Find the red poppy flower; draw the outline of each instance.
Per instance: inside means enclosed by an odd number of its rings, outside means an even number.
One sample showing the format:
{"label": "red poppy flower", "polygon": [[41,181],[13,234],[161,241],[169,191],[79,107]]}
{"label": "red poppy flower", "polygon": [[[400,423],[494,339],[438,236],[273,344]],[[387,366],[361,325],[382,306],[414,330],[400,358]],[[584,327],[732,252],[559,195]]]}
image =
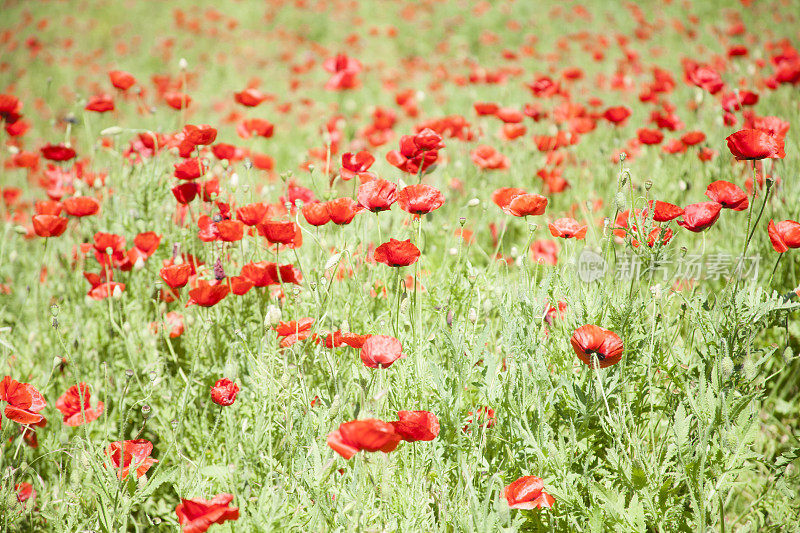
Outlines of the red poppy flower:
{"label": "red poppy flower", "polygon": [[111,461],[110,465],[117,473],[118,478],[122,480],[127,478],[132,467],[135,468],[135,474],[137,478],[144,476],[151,467],[158,461],[150,457],[153,450],[153,445],[150,441],[143,439],[127,440],[123,442],[117,441],[113,442],[106,448],[105,453]]}
{"label": "red poppy flower", "polygon": [[508,187],[503,187],[495,190],[492,195],[492,200],[499,208],[504,209],[508,205],[513,198],[526,193],[525,189]]}
{"label": "red poppy flower", "polygon": [[109,281],[98,285],[92,288],[88,293],[89,297],[94,300],[102,300],[109,297],[120,295],[125,289],[126,285],[122,283],[113,282]]}
{"label": "red poppy flower", "polygon": [[189,203],[200,193],[200,185],[193,182],[187,182],[172,188],[171,190],[177,202],[184,205]]}
{"label": "red poppy flower", "polygon": [[602,117],[616,125],[620,125],[624,123],[631,114],[631,110],[625,106],[618,106],[614,107],[611,107],[605,110]]}
{"label": "red poppy flower", "polygon": [[183,109],[188,108],[192,101],[191,97],[181,92],[168,92],[163,95],[165,101],[168,105],[174,109],[179,110]]}
{"label": "red poppy flower", "polygon": [[235,402],[237,393],[240,391],[239,386],[227,378],[222,378],[215,383],[211,388],[211,397],[213,402],[221,406],[230,406]]}
{"label": "red poppy flower", "polygon": [[314,202],[303,204],[302,211],[303,215],[308,224],[315,226],[320,226],[324,225],[331,220],[331,218],[326,203],[315,201]]}
{"label": "red poppy flower", "polygon": [[[648,202],[648,206],[654,209],[653,220],[657,222],[668,222],[680,216],[684,213],[683,209],[673,204],[657,200],[653,201],[652,200]],[[642,213],[642,217],[646,219],[648,217],[646,208]]]}
{"label": "red poppy flower", "polygon": [[722,180],[718,180],[711,183],[704,194],[713,201],[720,203],[723,208],[727,208],[736,211],[741,211],[746,210],[749,206],[749,200],[746,192],[736,185],[730,182]]}
{"label": "red poppy flower", "polygon": [[115,107],[113,99],[109,94],[102,94],[90,97],[88,102],[84,109],[90,111],[102,113],[115,110]]}
{"label": "red poppy flower", "polygon": [[195,158],[187,159],[179,163],[174,164],[174,174],[176,178],[183,180],[193,180],[198,178],[203,175],[206,171],[204,166],[199,159]]}
{"label": "red poppy flower", "polygon": [[554,498],[543,490],[543,480],[535,476],[525,476],[518,479],[506,487],[504,491],[504,495],[510,508],[522,509],[551,508],[555,502]]}
{"label": "red poppy flower", "polygon": [[779,139],[763,131],[755,129],[745,129],[736,132],[726,138],[727,144],[730,151],[737,160],[759,160],[767,158],[773,158],[783,159],[785,155],[783,139]]}
{"label": "red poppy flower", "polygon": [[499,105],[495,103],[485,102],[474,102],[473,106],[476,112],[480,116],[493,115],[499,110]]}
{"label": "red poppy flower", "polygon": [[222,220],[216,224],[216,229],[220,240],[226,242],[236,242],[242,240],[244,233],[244,226],[242,222],[238,220]]}
{"label": "red poppy flower", "polygon": [[104,410],[104,406],[103,402],[98,401],[96,407],[92,408],[90,404],[91,394],[89,390],[89,386],[85,383],[80,383],[69,388],[56,402],[56,408],[62,413],[64,425],[75,427],[94,421],[99,418],[102,414]]}
{"label": "red poppy flower", "polygon": [[693,132],[688,132],[681,136],[680,141],[686,146],[693,146],[698,144],[702,142],[706,139],[706,135],[700,131],[691,131]]}
{"label": "red poppy flower", "polygon": [[420,256],[420,250],[410,240],[401,241],[391,238],[390,241],[382,244],[375,249],[373,256],[376,262],[383,263],[392,267],[408,266],[414,264]]}
{"label": "red poppy flower", "polygon": [[338,429],[328,435],[326,444],[344,458],[348,460],[361,450],[372,452],[380,451],[387,453],[394,451],[402,438],[395,430],[393,425],[376,419],[367,419],[365,420],[355,420],[341,424]]}
{"label": "red poppy flower", "polygon": [[[37,494],[33,487],[30,483],[24,482],[16,484],[15,489],[17,493],[17,501],[21,503],[26,507],[28,501],[34,502]],[[33,435],[35,436],[35,432]]]}
{"label": "red poppy flower", "polygon": [[687,80],[695,86],[705,89],[711,94],[715,94],[724,88],[724,84],[719,73],[710,67],[698,65],[692,62],[688,62],[685,66],[685,72]]}
{"label": "red poppy flower", "polygon": [[266,220],[256,226],[259,233],[267,239],[270,243],[289,244],[293,242],[297,231],[295,223],[291,221],[280,221]]}
{"label": "red poppy flower", "polygon": [[60,202],[54,201],[37,201],[34,206],[36,214],[44,215],[48,215],[59,216],[63,209],[63,206]]}
{"label": "red poppy flower", "polygon": [[237,208],[236,213],[238,219],[244,224],[248,226],[255,226],[264,221],[268,213],[268,207],[263,203],[253,203]]}
{"label": "red poppy flower", "polygon": [[364,365],[370,368],[388,368],[398,359],[405,357],[402,351],[402,345],[398,339],[387,335],[373,335],[365,341],[360,352],[360,356]]}
{"label": "red poppy flower", "polygon": [[74,158],[76,154],[75,150],[62,144],[55,145],[49,144],[40,149],[42,156],[47,160],[59,162],[67,161]]}
{"label": "red poppy flower", "polygon": [[357,78],[357,74],[361,71],[362,67],[361,63],[357,60],[344,54],[339,54],[334,57],[327,58],[323,63],[323,68],[334,75],[328,81],[325,86],[325,90],[340,90],[353,89],[359,86],[360,82]]}
{"label": "red poppy flower", "polygon": [[652,145],[659,144],[663,141],[664,137],[663,133],[658,130],[642,128],[637,131],[637,137],[639,141],[643,144],[648,145]]}
{"label": "red poppy flower", "polygon": [[227,296],[230,290],[227,284],[222,283],[215,281],[198,280],[195,287],[189,291],[189,299],[186,306],[196,304],[205,307],[210,307],[215,305]]}
{"label": "red poppy flower", "polygon": [[534,216],[543,214],[548,203],[548,199],[542,195],[525,193],[514,196],[502,210],[508,214],[519,217]]}
{"label": "red poppy flower", "polygon": [[340,175],[344,181],[348,181],[357,176],[364,182],[368,181],[376,176],[368,170],[376,159],[368,151],[362,151],[355,154],[349,152],[342,155]]}
{"label": "red poppy flower", "polygon": [[[6,402],[3,413],[5,417],[20,424],[29,425],[37,424],[43,421],[44,417],[38,413],[47,405],[42,395],[32,385],[25,383],[21,383],[13,379],[6,375],[0,383],[0,402]],[[0,424],[2,421],[2,417],[0,417]]]}
{"label": "red poppy flower", "polygon": [[203,533],[213,524],[221,524],[229,520],[237,520],[239,516],[239,509],[229,505],[234,498],[232,494],[222,493],[215,496],[210,501],[198,498],[192,499],[181,499],[181,503],[177,505],[175,511],[184,533]]}
{"label": "red poppy flower", "polygon": [[712,226],[718,219],[723,205],[716,202],[702,202],[686,206],[682,219],[678,221],[679,225],[693,232],[698,233]]}
{"label": "red poppy flower", "polygon": [[273,136],[274,132],[274,124],[264,119],[255,118],[245,120],[237,126],[237,134],[242,138],[247,139],[254,135],[265,138],[269,138]]}
{"label": "red poppy flower", "polygon": [[401,209],[409,213],[419,215],[426,214],[442,206],[445,201],[441,191],[429,185],[423,184],[418,184],[405,187],[397,194],[397,202]]}
{"label": "red poppy flower", "polygon": [[564,239],[573,238],[580,240],[584,239],[589,226],[580,224],[579,222],[571,218],[559,218],[548,225],[551,234],[555,237],[566,238]]}
{"label": "red poppy flower", "polygon": [[53,215],[42,214],[38,215],[34,215],[32,219],[34,231],[39,237],[49,238],[50,237],[57,237],[63,234],[66,230],[69,219]]}
{"label": "red poppy flower", "polygon": [[792,220],[786,220],[776,223],[771,219],[768,228],[768,232],[772,245],[776,252],[780,253],[784,253],[790,248],[795,249],[800,247],[800,223]]}
{"label": "red poppy flower", "polygon": [[98,213],[100,206],[99,202],[94,198],[86,196],[81,196],[77,197],[71,197],[63,201],[63,206],[68,215],[79,217],[89,216]]}
{"label": "red poppy flower", "polygon": [[209,125],[201,125],[197,126],[193,125],[186,125],[183,130],[184,138],[193,145],[198,146],[205,145],[209,145],[213,143],[217,136],[217,130]]}
{"label": "red poppy flower", "polygon": [[357,196],[358,203],[365,208],[373,212],[378,212],[390,209],[391,205],[396,201],[397,195],[397,187],[395,184],[383,179],[375,178],[360,185]]}
{"label": "red poppy flower", "polygon": [[363,208],[354,199],[347,197],[337,198],[339,199],[330,200],[325,204],[328,215],[331,221],[338,225],[345,225],[350,223],[354,218]]}
{"label": "red poppy flower", "polygon": [[594,368],[596,356],[601,369],[618,363],[621,359],[623,352],[623,342],[616,333],[595,325],[584,325],[575,330],[570,340],[574,351],[582,362]]}
{"label": "red poppy flower", "polygon": [[240,92],[234,93],[234,98],[236,102],[244,106],[251,107],[256,107],[269,98],[269,97],[257,89],[253,88],[248,88]]}
{"label": "red poppy flower", "polygon": [[412,174],[416,174],[427,169],[438,160],[438,150],[444,147],[441,136],[429,128],[425,128],[415,135],[405,135],[400,138],[400,151],[392,150],[387,154],[386,159],[389,163],[403,171]]}
{"label": "red poppy flower", "polygon": [[126,91],[136,83],[134,76],[127,72],[119,70],[113,70],[108,73],[111,84],[116,88],[123,91]]}
{"label": "red poppy flower", "polygon": [[158,248],[161,241],[162,236],[152,231],[150,232],[145,232],[137,234],[134,239],[134,247],[138,250],[147,258],[153,255]]}
{"label": "red poppy flower", "polygon": [[440,427],[438,419],[432,412],[424,411],[398,411],[397,415],[399,420],[390,422],[394,427],[394,430],[400,435],[403,440],[408,442],[423,441],[432,441],[437,437],[440,431]]}
{"label": "red poppy flower", "polygon": [[480,168],[486,170],[504,170],[509,168],[509,162],[508,158],[499,152],[493,147],[489,145],[479,145],[470,152],[470,157],[474,164]]}
{"label": "red poppy flower", "polygon": [[187,263],[182,263],[165,266],[159,270],[160,277],[172,289],[180,288],[186,285],[192,272],[191,266]]}
{"label": "red poppy flower", "polygon": [[753,120],[753,128],[764,132],[779,140],[784,140],[790,128],[790,123],[774,116],[768,116],[764,117],[755,117]]}

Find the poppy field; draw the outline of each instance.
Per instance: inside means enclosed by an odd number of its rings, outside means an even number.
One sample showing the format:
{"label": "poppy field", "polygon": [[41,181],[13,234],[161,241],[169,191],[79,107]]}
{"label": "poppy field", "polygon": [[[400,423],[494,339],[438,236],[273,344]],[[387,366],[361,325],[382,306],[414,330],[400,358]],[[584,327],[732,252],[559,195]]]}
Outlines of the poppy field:
{"label": "poppy field", "polygon": [[214,2],[124,0],[4,1],[0,3],[0,520],[4,532],[415,531],[796,531],[800,522],[800,203],[800,4],[795,0],[604,2],[433,0],[278,0]]}

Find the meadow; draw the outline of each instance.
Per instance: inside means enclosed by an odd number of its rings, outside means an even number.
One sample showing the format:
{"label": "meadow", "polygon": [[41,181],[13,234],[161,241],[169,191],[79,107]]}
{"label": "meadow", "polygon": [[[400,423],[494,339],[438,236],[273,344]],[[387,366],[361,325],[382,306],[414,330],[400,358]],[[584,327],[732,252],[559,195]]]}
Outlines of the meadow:
{"label": "meadow", "polygon": [[105,532],[416,531],[798,531],[800,527],[800,261],[800,50],[800,4],[797,0],[627,2],[423,0],[284,0],[205,2],[138,0],[0,1],[0,512],[3,531]]}

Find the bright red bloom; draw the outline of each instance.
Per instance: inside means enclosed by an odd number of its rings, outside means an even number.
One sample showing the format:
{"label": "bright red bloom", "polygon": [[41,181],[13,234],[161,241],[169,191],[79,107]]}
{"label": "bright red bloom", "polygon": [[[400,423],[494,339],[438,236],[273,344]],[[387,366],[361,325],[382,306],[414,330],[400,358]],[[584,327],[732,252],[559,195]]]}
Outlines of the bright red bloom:
{"label": "bright red bloom", "polygon": [[698,87],[705,89],[711,94],[715,94],[724,88],[724,84],[719,73],[710,67],[698,65],[692,62],[688,62],[685,66],[685,74],[688,81]]}
{"label": "bright red bloom", "polygon": [[502,210],[508,214],[519,217],[534,216],[543,214],[548,203],[548,199],[542,195],[525,193],[514,196]]}
{"label": "bright red bloom", "polygon": [[162,236],[152,231],[150,232],[145,232],[137,234],[134,239],[134,247],[148,258],[154,254],[160,243]]}
{"label": "bright red bloom", "polygon": [[393,183],[379,178],[375,178],[360,185],[357,196],[358,203],[365,208],[373,212],[378,212],[390,209],[391,205],[396,201],[397,195],[397,186]]}
{"label": "bright red bloom", "polygon": [[219,239],[225,242],[236,242],[242,239],[244,234],[244,226],[242,222],[238,220],[223,220],[216,223],[216,228]]}
{"label": "bright red bloom", "polygon": [[190,203],[200,192],[200,185],[194,182],[187,182],[172,188],[171,190],[177,202],[184,205]]}
{"label": "bright red bloom", "polygon": [[543,490],[543,480],[535,476],[525,476],[518,479],[506,487],[504,491],[504,495],[510,508],[520,509],[551,508],[555,502],[554,498]]}
{"label": "bright red bloom", "polygon": [[642,128],[637,131],[637,137],[639,141],[643,144],[650,145],[659,144],[663,141],[664,137],[663,133],[658,130]]}
{"label": "bright red bloom", "polygon": [[253,88],[248,88],[240,92],[234,94],[235,101],[240,104],[249,107],[256,107],[269,98],[269,97],[257,89]]}
{"label": "bright red bloom", "polygon": [[228,295],[230,289],[227,284],[222,283],[215,281],[198,280],[195,287],[189,291],[189,300],[186,305],[196,304],[205,307],[210,307],[218,303]]}
{"label": "bright red bloom", "polygon": [[432,413],[428,411],[398,411],[397,415],[399,420],[390,423],[394,426],[394,430],[400,435],[403,440],[408,442],[423,441],[432,441],[437,437],[440,431],[440,426],[437,417]]}
{"label": "bright red bloom", "polygon": [[91,96],[84,110],[102,113],[115,110],[113,97],[107,94],[103,94],[100,95]]}
{"label": "bright red bloom", "polygon": [[342,423],[337,430],[328,435],[327,444],[342,457],[348,460],[361,450],[372,452],[380,451],[387,453],[394,451],[402,438],[395,430],[394,425],[375,419],[367,419],[365,420],[358,420]]}
{"label": "bright red bloom", "polygon": [[693,146],[698,144],[702,142],[706,139],[706,135],[700,131],[691,131],[693,132],[688,132],[681,136],[680,141],[686,146]]}
{"label": "bright red bloom", "polygon": [[420,256],[420,250],[410,240],[401,241],[391,238],[390,241],[382,244],[375,249],[373,256],[376,262],[380,262],[392,267],[408,266],[414,264]]}
{"label": "bright red bloom", "polygon": [[102,283],[92,288],[88,293],[89,297],[95,300],[101,300],[113,296],[118,296],[121,292],[125,290],[126,284],[114,282],[109,281],[109,282]]}
{"label": "bright red bloom", "polygon": [[357,176],[361,179],[363,184],[376,176],[368,170],[376,159],[368,151],[362,151],[355,154],[349,152],[342,155],[340,175],[344,181],[348,181]]}
{"label": "bright red bloom", "polygon": [[217,130],[209,125],[201,125],[197,126],[193,125],[186,125],[183,130],[184,137],[187,141],[196,146],[205,145],[209,145],[213,143],[217,136]]}
{"label": "bright red bloom", "polygon": [[127,72],[119,70],[113,70],[108,73],[110,81],[114,87],[120,90],[125,91],[132,87],[136,82],[134,76]]}
{"label": "bright red bloom", "polygon": [[764,132],[779,140],[784,140],[790,128],[790,123],[774,116],[767,116],[763,117],[755,117],[753,120],[753,128]]}
{"label": "bright red bloom", "polygon": [[707,188],[705,195],[712,200],[721,204],[723,208],[727,208],[736,211],[741,211],[746,210],[749,206],[749,202],[747,193],[736,185],[730,182],[722,180],[718,180],[711,183]]}
{"label": "bright red bloom", "polygon": [[[659,200],[651,201],[648,202],[648,206],[654,209],[653,220],[657,222],[665,222],[670,221],[680,216],[684,213],[683,209],[673,204]],[[642,213],[642,217],[646,219],[648,217],[646,208]]]}
{"label": "bright red bloom", "polygon": [[768,232],[770,240],[776,252],[783,253],[790,249],[800,248],[800,223],[792,220],[786,220],[776,223],[771,219],[768,226]]}
{"label": "bright red bloom", "polygon": [[338,225],[345,225],[350,223],[354,218],[363,208],[354,199],[347,197],[340,198],[328,201],[325,205],[330,220]]}
{"label": "bright red bloom", "polygon": [[[16,485],[15,489],[17,492],[17,501],[26,505],[27,500],[35,501],[36,496],[37,494],[32,485],[26,482],[23,482]],[[35,432],[33,435],[35,436]]]}
{"label": "bright red bloom", "polygon": [[702,202],[686,206],[682,220],[677,221],[679,225],[693,232],[698,233],[712,226],[718,219],[723,205],[716,202]]}
{"label": "bright red bloom", "polygon": [[280,322],[274,328],[278,337],[284,337],[280,343],[282,347],[288,347],[311,336],[311,328],[315,320],[311,316],[297,320],[293,320],[289,322]]}
{"label": "bright red bloom", "polygon": [[602,117],[616,125],[620,125],[624,123],[631,114],[631,110],[626,106],[618,106],[614,107],[611,107],[605,110]]}
{"label": "bright red bloom", "polygon": [[211,397],[214,403],[221,406],[230,406],[235,402],[237,393],[240,391],[239,386],[227,378],[222,378],[215,383],[211,388]]}
{"label": "bright red bloom", "polygon": [[49,238],[50,237],[57,237],[63,234],[66,230],[69,219],[53,215],[41,214],[37,215],[34,215],[32,219],[34,231],[39,237]]}
{"label": "bright red bloom", "polygon": [[773,158],[783,159],[785,156],[784,145],[784,141],[760,130],[754,129],[745,129],[736,132],[726,138],[727,144],[730,151],[738,160],[758,160],[768,158]]}
{"label": "bright red bloom", "polygon": [[137,478],[144,476],[151,467],[158,461],[150,457],[153,450],[153,445],[150,441],[143,439],[136,439],[138,440],[114,441],[106,448],[105,453],[109,458],[111,462],[110,467],[114,469],[117,473],[118,478],[122,480],[127,478],[132,467],[136,468],[134,471]]}
{"label": "bright red bloom", "polygon": [[263,203],[253,203],[237,208],[236,213],[238,219],[248,226],[255,226],[264,221],[268,213],[268,207]]}
{"label": "bright red bloom", "polygon": [[402,345],[399,340],[391,336],[385,335],[373,335],[365,341],[360,352],[360,356],[364,365],[370,368],[388,368],[398,359],[405,357],[402,353]]}
{"label": "bright red bloom", "polygon": [[62,144],[55,145],[49,144],[40,149],[42,156],[47,160],[59,162],[67,161],[74,158],[76,154],[75,150]]}
{"label": "bright red bloom", "polygon": [[574,238],[578,240],[585,238],[588,227],[571,218],[560,218],[550,223],[548,227],[552,236],[568,239],[569,238]]}
{"label": "bright red bloom", "polygon": [[[41,393],[31,385],[26,383],[21,383],[13,379],[6,375],[0,383],[0,402],[6,402],[3,413],[8,419],[24,425],[29,425],[38,424],[44,420],[44,417],[38,413],[47,405]],[[0,424],[2,421],[2,417],[0,417]]]}
{"label": "bright red bloom", "polygon": [[181,499],[181,503],[175,509],[179,522],[183,527],[183,533],[203,533],[213,524],[221,524],[229,520],[236,520],[240,517],[238,508],[228,506],[233,499],[233,494],[222,493],[217,495],[209,501],[202,499]]}
{"label": "bright red bloom", "polygon": [[389,163],[403,171],[412,174],[416,174],[427,169],[438,160],[438,150],[444,147],[441,135],[429,128],[425,128],[415,135],[405,135],[400,138],[400,151],[394,150],[387,153],[386,159]]}
{"label": "bright red bloom", "polygon": [[267,220],[257,225],[257,231],[271,243],[288,244],[293,243],[297,229],[295,223],[291,221],[281,221]]}
{"label": "bright red bloom", "polygon": [[199,159],[195,158],[187,159],[179,163],[174,164],[174,174],[176,178],[183,180],[194,180],[205,174],[206,170],[204,166]]}
{"label": "bright red bloom", "polygon": [[191,97],[181,92],[168,92],[163,95],[165,101],[168,105],[174,109],[179,110],[183,109],[188,108],[192,101]]}
{"label": "bright red bloom", "polygon": [[322,226],[329,222],[331,219],[326,203],[316,201],[314,202],[303,204],[302,212],[305,219],[310,225],[317,226]]}
{"label": "bright red bloom", "polygon": [[186,285],[191,274],[192,268],[188,263],[182,263],[165,266],[159,270],[160,276],[165,283],[171,288],[174,289],[182,287]]}
{"label": "bright red bloom", "polygon": [[62,413],[64,425],[75,427],[94,421],[99,418],[102,414],[104,410],[104,406],[103,402],[98,401],[96,407],[92,408],[90,404],[91,394],[89,390],[89,386],[85,383],[80,383],[69,388],[56,402],[56,408]]}
{"label": "bright red bloom", "polygon": [[68,215],[79,217],[89,216],[98,213],[100,206],[99,202],[94,198],[86,196],[81,196],[77,197],[71,197],[63,201],[63,206]]}
{"label": "bright red bloom", "polygon": [[252,118],[244,121],[237,126],[237,132],[239,136],[245,139],[249,138],[254,135],[266,138],[272,137],[274,133],[274,124],[264,119],[256,118]]}
{"label": "bright red bloom", "polygon": [[513,198],[526,193],[525,189],[508,187],[503,187],[495,190],[492,195],[492,201],[499,207],[503,209],[510,203]]}
{"label": "bright red bloom", "polygon": [[475,419],[475,423],[480,427],[490,428],[496,425],[495,411],[487,406],[479,408],[474,414],[471,410],[468,414],[469,416],[466,421],[466,425],[461,430],[465,432],[469,431],[469,427],[473,422],[473,418]]}
{"label": "bright red bloom", "polygon": [[279,282],[288,283],[299,284],[302,277],[300,272],[292,264],[287,264],[279,266],[274,262],[263,261],[248,263],[242,267],[241,275],[254,283],[255,287],[264,287],[281,283]]}
{"label": "bright red bloom", "polygon": [[474,102],[473,106],[477,114],[480,116],[494,115],[499,109],[499,105],[495,103],[485,102]]}
{"label": "bright red bloom", "polygon": [[445,200],[443,194],[437,189],[429,185],[424,184],[408,185],[400,191],[397,196],[397,202],[401,209],[409,213],[419,215],[426,214],[442,206]]}
{"label": "bright red bloom", "polygon": [[623,353],[623,342],[616,333],[595,325],[584,325],[575,330],[570,340],[574,351],[582,362],[594,368],[594,357],[598,360],[600,369],[619,363]]}
{"label": "bright red bloom", "polygon": [[344,54],[339,54],[334,57],[327,58],[323,63],[323,68],[334,75],[328,81],[325,86],[325,90],[341,90],[352,89],[358,87],[360,83],[356,75],[361,71],[362,67],[361,63],[357,60]]}

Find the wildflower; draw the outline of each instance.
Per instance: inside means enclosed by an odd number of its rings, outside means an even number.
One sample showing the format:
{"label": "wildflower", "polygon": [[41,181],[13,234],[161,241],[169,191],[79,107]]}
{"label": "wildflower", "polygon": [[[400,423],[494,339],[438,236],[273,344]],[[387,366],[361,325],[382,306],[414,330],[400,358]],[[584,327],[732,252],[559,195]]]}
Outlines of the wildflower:
{"label": "wildflower", "polygon": [[177,505],[175,511],[184,533],[203,533],[213,524],[221,524],[229,520],[237,520],[239,516],[239,509],[229,505],[233,498],[233,494],[222,493],[213,497],[210,501],[198,498],[192,499],[181,499],[181,503]]}
{"label": "wildflower", "polygon": [[402,438],[395,430],[394,425],[375,419],[367,419],[365,420],[355,420],[341,424],[338,429],[328,435],[327,444],[342,457],[348,460],[361,450],[372,452],[381,451],[388,453],[395,449]]}
{"label": "wildflower", "polygon": [[[0,383],[0,402],[6,403],[3,413],[5,417],[18,423],[28,425],[37,424],[43,421],[44,417],[38,413],[47,405],[41,393],[31,385],[26,383],[21,383],[13,379],[9,376],[5,376]],[[2,417],[0,417],[0,422],[2,422]]]}
{"label": "wildflower", "polygon": [[593,359],[597,358],[601,369],[618,363],[623,353],[623,344],[619,336],[615,333],[595,325],[584,325],[575,330],[570,340],[574,351],[582,362],[594,368],[596,364]]}
{"label": "wildflower", "polygon": [[123,442],[117,441],[113,442],[106,448],[105,453],[109,458],[111,462],[110,467],[114,469],[117,473],[118,478],[122,480],[127,478],[131,468],[135,468],[135,474],[137,478],[144,476],[151,467],[158,461],[150,457],[153,450],[153,445],[150,441],[143,439],[137,439],[135,440],[127,440]]}
{"label": "wildflower", "polygon": [[375,249],[373,256],[376,261],[393,267],[408,266],[414,264],[420,256],[420,251],[410,240],[400,241],[392,238],[390,241],[382,244]]}
{"label": "wildflower", "polygon": [[214,403],[221,406],[230,406],[235,402],[237,393],[240,391],[239,386],[231,381],[227,378],[222,378],[215,383],[211,388],[211,397]]}
{"label": "wildflower", "polygon": [[92,408],[90,404],[91,396],[88,384],[82,382],[69,388],[56,402],[56,408],[63,414],[63,421],[65,425],[75,427],[91,422],[99,418],[102,414],[104,410],[104,406],[103,402],[98,401],[96,407]]}
{"label": "wildflower", "polygon": [[554,498],[543,490],[543,479],[533,476],[525,476],[519,478],[505,488],[504,495],[510,508],[521,509],[550,508],[555,502]]}
{"label": "wildflower", "polygon": [[398,359],[405,357],[402,351],[402,345],[398,339],[387,335],[373,335],[365,341],[361,349],[360,356],[364,365],[370,368],[388,368]]}

